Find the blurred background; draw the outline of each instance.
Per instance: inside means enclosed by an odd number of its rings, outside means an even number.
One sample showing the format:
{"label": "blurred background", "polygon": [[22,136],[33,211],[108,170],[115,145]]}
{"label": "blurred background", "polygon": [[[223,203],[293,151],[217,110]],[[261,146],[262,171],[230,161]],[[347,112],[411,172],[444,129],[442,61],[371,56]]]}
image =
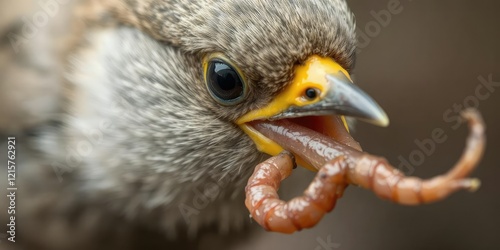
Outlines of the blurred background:
{"label": "blurred background", "polygon": [[[483,185],[476,193],[458,192],[446,200],[433,204],[414,207],[402,206],[378,199],[373,193],[351,186],[332,212],[315,228],[287,236],[258,230],[243,242],[236,243],[236,249],[385,249],[500,249],[500,243],[500,95],[500,87],[496,87],[487,98],[488,91],[483,87],[477,95],[476,90],[482,83],[478,78],[488,79],[491,75],[494,82],[500,82],[500,2],[491,0],[479,1],[454,0],[438,1],[384,0],[380,1],[350,0],[349,4],[357,19],[358,30],[369,36],[369,42],[360,38],[361,47],[355,71],[355,81],[364,90],[376,99],[387,112],[392,124],[387,128],[380,128],[358,122],[354,136],[367,152],[385,157],[395,166],[401,165],[400,157],[414,163],[424,163],[415,167],[413,175],[421,177],[430,177],[447,171],[457,160],[463,149],[467,132],[465,125],[454,130],[455,121],[449,122],[455,115],[454,105],[477,106],[482,113],[487,125],[487,148],[483,161],[473,175],[481,179]],[[445,143],[436,143],[435,152],[421,160],[415,156],[420,149],[415,140],[423,141],[432,138],[432,131],[441,128],[447,136]],[[305,171],[297,173],[281,188],[291,196],[300,194],[314,175]],[[372,13],[380,13],[391,9],[390,3],[400,7],[388,22],[379,22]]]}
{"label": "blurred background", "polygon": [[[467,107],[477,107],[482,113],[486,122],[488,143],[486,153],[480,166],[472,175],[481,179],[483,186],[475,193],[459,192],[445,200],[434,204],[414,207],[399,206],[379,199],[371,192],[355,187],[349,188],[332,213],[328,214],[315,228],[289,235],[265,232],[256,223],[252,223],[252,230],[227,238],[209,234],[192,245],[201,249],[259,249],[348,249],[500,249],[500,130],[500,58],[500,2],[492,0],[475,1],[463,0],[422,1],[394,0],[371,1],[367,0],[347,0],[357,18],[360,47],[354,76],[357,84],[379,102],[391,118],[391,125],[387,128],[380,128],[359,122],[353,135],[369,153],[386,157],[395,167],[407,162],[402,169],[406,173],[421,177],[430,177],[443,173],[452,167],[462,152],[467,133],[466,126],[456,124],[457,111]],[[300,194],[314,177],[313,173],[299,169],[282,186],[284,197],[289,198]],[[435,129],[444,131],[446,139],[443,143],[431,142],[435,147],[427,152],[418,145],[430,140]],[[16,4],[12,1],[12,7],[0,9],[0,31],[6,32],[1,25],[15,13]],[[11,58],[3,49],[0,53],[0,66]],[[51,42],[40,36],[32,48]],[[41,52],[38,61],[42,65],[51,65]],[[0,99],[0,115],[9,101]],[[49,82],[53,76],[45,75],[42,67],[40,72]],[[40,112],[53,108],[40,106]],[[9,41],[2,41],[0,49],[7,45]],[[12,127],[7,129],[15,130],[17,124],[11,123]],[[48,93],[58,93],[52,89],[47,89]],[[149,236],[145,236],[142,240],[150,240]],[[2,79],[9,82],[17,79]],[[51,103],[40,99],[40,103]],[[150,231],[143,235],[154,235]]]}

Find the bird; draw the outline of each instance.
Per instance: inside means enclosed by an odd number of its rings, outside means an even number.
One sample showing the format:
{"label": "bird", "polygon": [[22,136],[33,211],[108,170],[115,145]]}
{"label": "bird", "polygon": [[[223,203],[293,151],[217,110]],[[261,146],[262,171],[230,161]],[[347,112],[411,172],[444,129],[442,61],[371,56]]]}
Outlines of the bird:
{"label": "bird", "polygon": [[[56,104],[46,106],[50,111],[39,112],[36,104],[30,114],[44,114],[43,118],[13,126],[10,117],[0,117],[0,134],[15,136],[19,140],[17,177],[18,195],[17,220],[18,240],[28,249],[133,249],[137,244],[137,230],[142,229],[160,238],[173,239],[198,237],[207,227],[225,233],[244,229],[249,220],[244,205],[244,187],[255,166],[282,148],[271,142],[264,142],[244,124],[256,119],[276,119],[328,115],[355,117],[383,126],[389,123],[386,114],[367,94],[353,85],[351,77],[355,64],[357,40],[355,18],[344,0],[271,1],[251,0],[199,0],[113,0],[105,1],[86,0],[82,1],[52,1],[65,16],[60,28],[53,58],[61,67],[51,67],[57,79],[49,82],[58,86],[48,90]],[[17,101],[2,109],[14,112],[23,102]],[[0,81],[5,88],[11,83]],[[2,224],[8,218],[1,217]]]}

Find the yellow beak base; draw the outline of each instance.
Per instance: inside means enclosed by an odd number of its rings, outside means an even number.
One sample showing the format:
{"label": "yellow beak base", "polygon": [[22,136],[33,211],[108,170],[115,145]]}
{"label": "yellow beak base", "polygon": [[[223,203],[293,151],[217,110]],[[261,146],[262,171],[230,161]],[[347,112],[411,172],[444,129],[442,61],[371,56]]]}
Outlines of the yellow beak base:
{"label": "yellow beak base", "polygon": [[[252,111],[243,116],[237,120],[237,124],[243,124],[254,120],[267,119],[284,111],[292,106],[300,107],[313,104],[319,102],[326,94],[330,87],[325,76],[328,74],[336,74],[340,71],[350,79],[349,73],[333,60],[329,58],[324,58],[315,55],[311,57],[302,65],[297,66],[295,70],[295,76],[291,84],[270,103],[264,108]],[[309,89],[316,89],[318,94],[316,98],[312,99],[307,97],[306,92]]]}
{"label": "yellow beak base", "polygon": [[[295,70],[295,76],[291,84],[270,103],[264,108],[252,111],[238,119],[237,123],[246,134],[253,140],[260,151],[270,155],[277,155],[284,150],[280,145],[264,136],[245,123],[256,120],[267,119],[281,113],[291,107],[300,107],[313,104],[321,101],[328,91],[330,87],[325,76],[328,74],[336,74],[340,71],[350,79],[349,73],[337,63],[329,58],[324,58],[317,56],[312,56],[302,65],[297,66]],[[307,162],[297,157],[297,163],[302,166],[312,171],[317,171],[314,167],[310,166]],[[309,98],[306,94],[307,89],[312,89],[316,90],[317,96],[313,99]],[[342,116],[346,129],[347,124]]]}

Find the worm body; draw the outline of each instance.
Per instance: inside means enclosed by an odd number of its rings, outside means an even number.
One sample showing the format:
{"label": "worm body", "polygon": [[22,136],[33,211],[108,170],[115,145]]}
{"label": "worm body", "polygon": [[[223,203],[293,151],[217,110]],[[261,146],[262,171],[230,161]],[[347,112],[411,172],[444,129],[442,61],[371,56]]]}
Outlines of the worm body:
{"label": "worm body", "polygon": [[481,158],[485,147],[484,124],[480,114],[474,110],[465,110],[462,115],[468,122],[470,131],[463,154],[454,167],[445,174],[425,180],[415,177],[407,177],[400,171],[392,166],[383,158],[371,155],[340,143],[334,138],[330,138],[286,120],[272,122],[261,122],[253,124],[256,129],[268,138],[280,142],[285,149],[306,160],[318,170],[317,175],[302,196],[293,199],[287,202],[280,200],[277,193],[280,183],[291,174],[294,163],[293,155],[289,153],[283,153],[267,160],[257,166],[254,173],[249,180],[246,190],[246,205],[254,219],[267,230],[287,233],[291,233],[301,229],[311,227],[318,223],[324,214],[332,210],[335,205],[337,199],[341,197],[344,190],[350,183],[371,190],[380,197],[403,205],[415,205],[434,202],[441,200],[457,190],[464,189],[474,191],[480,187],[479,179],[466,178],[477,165]]}
{"label": "worm body", "polygon": [[347,185],[344,179],[345,175],[345,169],[343,158],[340,157],[320,169],[315,178],[302,195],[287,202],[280,200],[277,191],[281,182],[291,174],[293,163],[293,156],[288,153],[283,153],[265,161],[257,166],[246,187],[246,205],[254,219],[267,230],[272,231],[286,233],[291,233],[304,228],[309,228],[318,223],[325,214],[334,208],[336,200],[341,197],[344,190]]}

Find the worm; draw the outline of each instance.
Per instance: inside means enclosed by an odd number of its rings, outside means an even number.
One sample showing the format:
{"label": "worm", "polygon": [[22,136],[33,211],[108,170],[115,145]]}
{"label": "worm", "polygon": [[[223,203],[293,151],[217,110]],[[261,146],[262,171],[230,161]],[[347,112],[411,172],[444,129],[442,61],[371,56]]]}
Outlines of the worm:
{"label": "worm", "polygon": [[426,180],[415,177],[407,177],[399,170],[393,167],[382,157],[374,156],[343,144],[334,139],[286,120],[253,122],[252,126],[261,133],[272,140],[277,141],[287,150],[307,161],[319,170],[316,176],[303,195],[286,202],[279,199],[277,191],[281,182],[291,174],[294,164],[294,156],[288,152],[284,152],[257,165],[253,174],[249,179],[246,189],[246,199],[245,203],[252,217],[267,230],[285,233],[291,233],[305,228],[309,228],[318,223],[325,214],[333,209],[337,200],[341,197],[345,188],[350,184],[356,185],[371,190],[380,197],[404,205],[417,205],[439,201],[456,191],[462,189],[474,191],[480,187],[480,180],[467,177],[478,164],[483,154],[486,141],[484,133],[485,126],[481,116],[476,110],[469,109],[462,112],[462,117],[468,121],[470,131],[463,154],[453,168],[446,173]]}

